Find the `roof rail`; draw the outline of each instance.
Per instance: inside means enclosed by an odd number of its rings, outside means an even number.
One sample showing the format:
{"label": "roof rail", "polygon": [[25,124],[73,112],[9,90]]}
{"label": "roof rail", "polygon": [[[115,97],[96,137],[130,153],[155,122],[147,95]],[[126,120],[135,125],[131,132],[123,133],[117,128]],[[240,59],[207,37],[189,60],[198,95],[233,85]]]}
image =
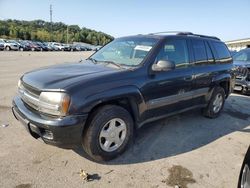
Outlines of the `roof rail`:
{"label": "roof rail", "polygon": [[185,33],[179,33],[176,35],[190,35],[204,38],[209,38],[217,40],[220,40],[218,37],[212,36],[203,35],[190,33],[191,34],[187,33],[189,34]]}
{"label": "roof rail", "polygon": [[188,33],[193,34],[191,32],[181,31],[165,31],[161,32],[149,33],[149,35],[153,35],[162,34],[175,34],[184,33]]}
{"label": "roof rail", "polygon": [[221,40],[220,39],[214,36],[209,36],[205,35],[195,34],[191,32],[181,31],[164,31],[166,32],[162,32],[150,33],[149,35],[165,34],[169,34],[184,35],[188,35],[200,37],[205,38],[209,38],[217,40]]}

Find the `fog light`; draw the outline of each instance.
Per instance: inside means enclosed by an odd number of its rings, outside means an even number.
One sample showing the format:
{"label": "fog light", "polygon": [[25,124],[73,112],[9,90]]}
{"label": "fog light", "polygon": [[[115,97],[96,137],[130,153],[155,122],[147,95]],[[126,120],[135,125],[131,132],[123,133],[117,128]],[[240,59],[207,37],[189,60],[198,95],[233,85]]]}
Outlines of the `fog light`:
{"label": "fog light", "polygon": [[43,138],[51,140],[53,139],[53,133],[49,130],[44,130],[43,137]]}

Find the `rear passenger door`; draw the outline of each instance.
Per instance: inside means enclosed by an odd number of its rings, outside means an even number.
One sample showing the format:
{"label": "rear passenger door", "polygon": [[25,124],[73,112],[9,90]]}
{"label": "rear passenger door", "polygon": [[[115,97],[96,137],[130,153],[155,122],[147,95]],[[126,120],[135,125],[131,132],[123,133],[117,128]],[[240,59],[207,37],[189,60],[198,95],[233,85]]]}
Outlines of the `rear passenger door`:
{"label": "rear passenger door", "polygon": [[194,98],[193,102],[198,105],[198,104],[202,104],[205,103],[205,96],[209,90],[212,80],[216,73],[215,59],[211,48],[209,44],[206,40],[198,39],[192,39],[191,43],[193,54],[193,61],[192,66],[193,64],[194,80],[194,85],[193,85],[195,93],[193,97]]}

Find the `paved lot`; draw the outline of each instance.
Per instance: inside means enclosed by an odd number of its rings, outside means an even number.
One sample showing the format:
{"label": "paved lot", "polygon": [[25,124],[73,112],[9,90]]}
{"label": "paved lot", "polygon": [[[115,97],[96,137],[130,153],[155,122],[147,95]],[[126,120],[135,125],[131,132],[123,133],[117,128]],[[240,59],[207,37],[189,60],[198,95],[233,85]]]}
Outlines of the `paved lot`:
{"label": "paved lot", "polygon": [[[26,188],[35,187],[129,187],[169,187],[166,183],[166,178],[171,177],[173,184],[185,175],[189,176],[184,180],[180,180],[185,185],[185,180],[189,188],[199,188],[203,187],[212,188],[236,188],[239,172],[243,158],[250,142],[250,96],[232,94],[226,102],[224,111],[218,119],[208,119],[201,116],[199,110],[192,111],[149,124],[141,128],[138,133],[134,144],[124,155],[110,162],[103,164],[99,164],[86,159],[81,149],[71,150],[66,150],[44,144],[28,135],[22,125],[13,118],[10,108],[12,98],[16,93],[18,79],[22,74],[35,68],[66,62],[78,61],[82,58],[88,57],[89,53],[85,52],[78,53],[62,52],[0,52],[0,124],[6,123],[10,125],[4,128],[0,125],[0,186],[5,188],[12,187]],[[79,175],[81,168],[90,174],[94,181],[84,182]]]}

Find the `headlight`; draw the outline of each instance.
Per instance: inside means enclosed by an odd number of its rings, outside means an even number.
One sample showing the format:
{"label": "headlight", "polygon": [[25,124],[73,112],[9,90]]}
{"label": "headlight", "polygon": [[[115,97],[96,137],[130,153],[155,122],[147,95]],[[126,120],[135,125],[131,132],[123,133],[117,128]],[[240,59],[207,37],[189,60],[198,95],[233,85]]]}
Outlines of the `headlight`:
{"label": "headlight", "polygon": [[70,98],[66,93],[56,92],[42,92],[39,97],[39,108],[38,106],[39,111],[52,115],[63,116],[67,115],[70,102]]}

